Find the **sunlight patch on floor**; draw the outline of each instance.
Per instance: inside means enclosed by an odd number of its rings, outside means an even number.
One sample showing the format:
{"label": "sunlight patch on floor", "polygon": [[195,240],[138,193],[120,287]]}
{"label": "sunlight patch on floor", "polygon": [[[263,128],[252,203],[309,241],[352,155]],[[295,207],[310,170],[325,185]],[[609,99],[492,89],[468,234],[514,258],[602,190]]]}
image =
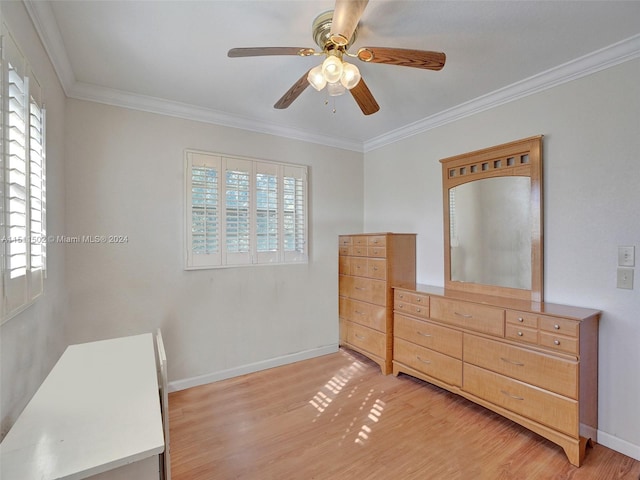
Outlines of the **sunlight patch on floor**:
{"label": "sunlight patch on floor", "polygon": [[[323,414],[330,405],[334,397],[339,395],[355,375],[364,369],[363,364],[357,360],[352,362],[349,366],[341,369],[328,380],[322,388],[309,402],[318,412],[316,418]],[[349,396],[351,396],[357,387],[354,387]]]}

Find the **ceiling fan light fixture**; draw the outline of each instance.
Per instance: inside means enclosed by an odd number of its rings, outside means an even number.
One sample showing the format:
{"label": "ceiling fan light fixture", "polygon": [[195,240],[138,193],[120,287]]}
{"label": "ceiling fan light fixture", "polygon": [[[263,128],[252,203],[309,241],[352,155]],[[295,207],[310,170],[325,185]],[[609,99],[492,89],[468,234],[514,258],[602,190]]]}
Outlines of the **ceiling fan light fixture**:
{"label": "ceiling fan light fixture", "polygon": [[320,91],[327,85],[327,81],[322,72],[322,66],[318,65],[309,71],[307,78],[308,81],[311,86],[318,91]]}
{"label": "ceiling fan light fixture", "polygon": [[343,63],[341,59],[336,56],[332,55],[328,55],[326,59],[323,61],[321,71],[328,83],[334,83],[339,81],[342,76],[343,72]]}
{"label": "ceiling fan light fixture", "polygon": [[340,79],[341,84],[347,89],[351,90],[353,88],[357,85],[361,78],[361,75],[358,68],[354,65],[343,61],[343,73]]}
{"label": "ceiling fan light fixture", "polygon": [[327,89],[328,95],[333,97],[343,95],[346,91],[346,89],[344,85],[339,81],[335,82],[331,82],[327,83]]}

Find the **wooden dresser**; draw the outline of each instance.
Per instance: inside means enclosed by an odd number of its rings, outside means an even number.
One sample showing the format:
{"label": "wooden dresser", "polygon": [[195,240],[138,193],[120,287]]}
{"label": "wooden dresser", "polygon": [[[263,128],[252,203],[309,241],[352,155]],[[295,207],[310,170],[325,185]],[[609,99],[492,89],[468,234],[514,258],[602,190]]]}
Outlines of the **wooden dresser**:
{"label": "wooden dresser", "polygon": [[504,416],[537,433],[562,447],[571,463],[580,467],[588,440],[596,440],[597,415],[598,324],[600,312],[595,310],[458,292],[445,291],[441,288],[418,285],[416,289],[395,288],[394,301],[394,330],[393,374],[403,372],[449,390]]}
{"label": "wooden dresser", "polygon": [[393,287],[416,288],[416,249],[415,234],[375,233],[365,234],[343,235],[339,237],[339,298],[340,344],[364,354],[379,364],[383,373],[388,374],[392,372],[393,325]]}

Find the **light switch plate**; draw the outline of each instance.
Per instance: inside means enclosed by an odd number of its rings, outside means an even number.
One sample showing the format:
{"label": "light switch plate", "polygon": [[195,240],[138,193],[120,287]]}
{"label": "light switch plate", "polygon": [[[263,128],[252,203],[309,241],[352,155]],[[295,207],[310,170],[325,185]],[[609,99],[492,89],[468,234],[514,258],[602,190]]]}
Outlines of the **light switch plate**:
{"label": "light switch plate", "polygon": [[634,269],[630,268],[617,268],[617,288],[624,289],[633,289],[633,283]]}
{"label": "light switch plate", "polygon": [[618,246],[618,266],[634,267],[635,263],[635,246]]}

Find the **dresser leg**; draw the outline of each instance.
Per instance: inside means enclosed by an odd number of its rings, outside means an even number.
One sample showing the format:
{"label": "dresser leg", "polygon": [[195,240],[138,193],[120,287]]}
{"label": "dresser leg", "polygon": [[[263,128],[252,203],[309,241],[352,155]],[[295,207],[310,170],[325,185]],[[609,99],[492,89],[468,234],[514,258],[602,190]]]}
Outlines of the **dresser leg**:
{"label": "dresser leg", "polygon": [[587,446],[591,447],[593,446],[591,438],[586,438],[581,436],[577,444],[568,445],[562,446],[568,459],[571,464],[577,467],[580,467],[584,461]]}

